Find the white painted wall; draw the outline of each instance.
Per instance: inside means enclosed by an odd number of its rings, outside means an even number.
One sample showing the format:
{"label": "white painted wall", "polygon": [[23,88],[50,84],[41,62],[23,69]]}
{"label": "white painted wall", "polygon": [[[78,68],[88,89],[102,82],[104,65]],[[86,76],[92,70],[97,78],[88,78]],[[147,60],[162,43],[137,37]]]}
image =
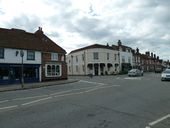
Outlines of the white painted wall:
{"label": "white painted wall", "polygon": [[[118,51],[114,50],[107,49],[103,48],[94,48],[92,49],[88,49],[72,53],[68,55],[67,54],[67,59],[66,59],[68,67],[68,75],[86,75],[90,73],[90,72],[87,67],[88,64],[90,63],[94,64],[95,63],[105,63],[106,66],[105,66],[104,70],[107,71],[108,71],[107,67],[107,63],[111,63],[113,65],[112,69],[111,67],[108,73],[112,74],[115,69],[115,63],[118,63],[119,65]],[[98,52],[99,56],[99,58],[98,60],[94,60],[93,55],[94,52]],[[109,53],[109,60],[107,60],[107,53]],[[84,60],[83,62],[82,55],[84,55]],[[83,65],[85,66],[84,71],[83,69]],[[78,61],[76,61],[76,56],[78,59]],[[116,56],[116,61],[115,58],[115,53],[117,57]],[[99,70],[100,72],[100,69]]]}
{"label": "white painted wall", "polygon": [[[11,63],[20,64],[22,61],[22,59],[20,55],[20,51],[19,49],[15,49],[5,48],[4,51],[4,59],[0,59],[0,63]],[[41,52],[39,51],[35,51],[35,60],[27,60],[27,50],[23,50],[24,52],[23,63],[26,64],[41,64]],[[19,52],[17,56],[16,54],[16,50],[17,51]]]}

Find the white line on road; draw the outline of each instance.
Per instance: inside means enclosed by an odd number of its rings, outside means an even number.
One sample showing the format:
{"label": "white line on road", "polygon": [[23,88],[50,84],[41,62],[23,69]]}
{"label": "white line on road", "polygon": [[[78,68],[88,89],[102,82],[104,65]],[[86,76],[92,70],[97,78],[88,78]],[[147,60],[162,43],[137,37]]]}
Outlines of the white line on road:
{"label": "white line on road", "polygon": [[4,103],[10,101],[8,100],[2,100],[4,101],[0,101],[0,103]]}
{"label": "white line on road", "polygon": [[144,127],[146,128],[150,128],[156,124],[168,118],[170,118],[170,114],[167,115],[158,119],[154,121],[149,123],[149,126]]}
{"label": "white line on road", "polygon": [[86,91],[84,92],[90,92],[100,89],[104,88],[102,89],[106,88],[121,86],[119,85],[112,85],[110,86],[106,86],[94,88]]}
{"label": "white line on road", "polygon": [[149,122],[149,126],[152,126],[166,119],[170,117],[170,114],[167,115],[158,119],[157,120],[150,123]]}
{"label": "white line on road", "polygon": [[58,95],[59,94],[71,92],[73,90],[66,90],[68,91],[64,91],[53,93],[49,94],[50,96],[54,95]]}
{"label": "white line on road", "polygon": [[141,80],[141,77],[136,77],[138,78],[134,77],[127,77],[123,79],[132,80]]}
{"label": "white line on road", "polygon": [[13,105],[13,106],[1,107],[0,110],[8,109],[13,108],[15,108],[19,106],[17,105]]}
{"label": "white line on road", "polygon": [[[35,96],[29,97],[19,98],[11,99],[11,101],[22,100],[24,100],[36,98],[47,97],[49,95],[38,95],[40,96]],[[9,100],[8,99],[8,101],[9,101]]]}
{"label": "white line on road", "polygon": [[94,84],[105,85],[107,84],[102,83],[94,82],[82,80],[78,81],[81,82]]}
{"label": "white line on road", "polygon": [[44,98],[37,100],[36,100],[22,104],[23,106],[35,103],[49,99],[53,98],[51,97],[46,97],[48,98]]}

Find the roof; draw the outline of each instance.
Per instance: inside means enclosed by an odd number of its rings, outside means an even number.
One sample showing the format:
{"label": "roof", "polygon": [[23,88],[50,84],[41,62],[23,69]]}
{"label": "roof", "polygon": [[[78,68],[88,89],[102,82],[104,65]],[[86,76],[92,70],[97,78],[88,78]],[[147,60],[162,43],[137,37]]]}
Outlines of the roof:
{"label": "roof", "polygon": [[106,49],[115,50],[117,49],[117,47],[113,45],[114,46],[104,45],[98,44],[95,44],[91,45],[78,49],[71,51],[70,54],[73,53],[78,52],[84,50],[96,48],[102,48]]}
{"label": "roof", "polygon": [[23,49],[28,50],[35,50],[45,52],[51,52],[66,53],[66,51],[50,39],[43,33],[42,29],[37,30],[35,33],[29,33],[25,31],[20,29],[16,29],[12,28],[13,29],[8,29],[0,28],[0,47],[9,48]]}

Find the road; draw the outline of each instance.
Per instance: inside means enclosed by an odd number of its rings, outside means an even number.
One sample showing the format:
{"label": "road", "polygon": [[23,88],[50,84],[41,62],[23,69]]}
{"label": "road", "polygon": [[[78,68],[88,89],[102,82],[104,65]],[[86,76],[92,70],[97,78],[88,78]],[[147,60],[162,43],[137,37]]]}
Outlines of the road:
{"label": "road", "polygon": [[24,90],[5,92],[0,92],[0,128],[69,128],[146,128],[148,124],[160,118],[170,114],[170,82],[160,82],[160,74],[147,73],[142,77],[129,77],[125,75],[115,76],[96,76],[92,78],[84,76],[73,76],[69,78],[74,79],[79,79],[79,82],[61,85],[51,86],[40,88]]}

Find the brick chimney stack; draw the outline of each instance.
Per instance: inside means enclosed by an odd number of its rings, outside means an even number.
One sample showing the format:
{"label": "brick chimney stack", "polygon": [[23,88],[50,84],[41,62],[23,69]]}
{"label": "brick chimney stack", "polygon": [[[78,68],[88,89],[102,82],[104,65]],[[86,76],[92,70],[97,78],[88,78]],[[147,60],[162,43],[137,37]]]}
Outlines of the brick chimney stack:
{"label": "brick chimney stack", "polygon": [[121,46],[122,45],[121,40],[118,40],[118,46]]}

